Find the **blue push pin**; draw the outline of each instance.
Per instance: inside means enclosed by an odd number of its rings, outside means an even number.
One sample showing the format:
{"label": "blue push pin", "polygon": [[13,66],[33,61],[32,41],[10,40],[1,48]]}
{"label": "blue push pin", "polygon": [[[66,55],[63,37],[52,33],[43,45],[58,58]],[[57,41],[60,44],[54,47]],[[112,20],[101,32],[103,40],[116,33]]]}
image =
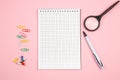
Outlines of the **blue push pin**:
{"label": "blue push pin", "polygon": [[24,56],[21,56],[21,61],[24,61]]}

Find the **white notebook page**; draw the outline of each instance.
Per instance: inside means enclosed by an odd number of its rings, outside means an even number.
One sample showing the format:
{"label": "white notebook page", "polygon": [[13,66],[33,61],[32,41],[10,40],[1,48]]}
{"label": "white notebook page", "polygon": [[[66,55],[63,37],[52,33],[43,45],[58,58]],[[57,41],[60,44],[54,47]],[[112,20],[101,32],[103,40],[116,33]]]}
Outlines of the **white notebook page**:
{"label": "white notebook page", "polygon": [[81,45],[80,40],[80,9],[39,9],[38,12],[38,69],[79,69],[81,68],[80,61],[80,48],[81,50],[80,45]]}

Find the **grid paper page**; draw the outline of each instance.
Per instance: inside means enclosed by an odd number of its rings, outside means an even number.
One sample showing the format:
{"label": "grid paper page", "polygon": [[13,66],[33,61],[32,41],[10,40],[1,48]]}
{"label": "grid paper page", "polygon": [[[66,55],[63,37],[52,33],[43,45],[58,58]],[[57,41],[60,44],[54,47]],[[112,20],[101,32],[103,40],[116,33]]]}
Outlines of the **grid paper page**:
{"label": "grid paper page", "polygon": [[78,9],[39,9],[38,12],[38,69],[79,69],[81,68],[80,61],[80,10]]}

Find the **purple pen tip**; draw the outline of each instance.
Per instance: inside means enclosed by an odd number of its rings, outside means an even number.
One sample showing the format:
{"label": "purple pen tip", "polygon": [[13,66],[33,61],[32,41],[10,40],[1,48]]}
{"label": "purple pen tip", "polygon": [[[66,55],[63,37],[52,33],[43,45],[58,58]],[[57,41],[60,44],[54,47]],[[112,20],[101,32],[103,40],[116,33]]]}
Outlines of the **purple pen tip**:
{"label": "purple pen tip", "polygon": [[87,35],[83,30],[83,34],[85,38]]}

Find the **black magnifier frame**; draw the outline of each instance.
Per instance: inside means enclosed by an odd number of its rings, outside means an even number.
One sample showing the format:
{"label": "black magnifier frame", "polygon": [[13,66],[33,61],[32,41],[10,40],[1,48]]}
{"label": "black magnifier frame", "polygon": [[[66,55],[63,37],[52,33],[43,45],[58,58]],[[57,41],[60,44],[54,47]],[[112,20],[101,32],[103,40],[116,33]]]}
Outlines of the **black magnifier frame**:
{"label": "black magnifier frame", "polygon": [[[98,16],[87,16],[89,17],[85,18],[84,22],[84,26],[86,30],[91,31],[96,31],[100,26],[100,22],[101,18]],[[89,29],[86,25],[86,20],[90,18],[94,18],[97,19],[98,23],[98,24],[97,28],[93,29]]]}
{"label": "black magnifier frame", "polygon": [[[107,9],[102,13],[100,15],[96,16],[90,16],[86,17],[83,23],[84,26],[86,30],[90,31],[93,32],[91,31],[96,31],[100,26],[100,22],[102,17],[108,12],[116,5],[120,2],[120,1],[117,1],[113,4]],[[96,28],[94,29],[89,29],[86,25],[87,18],[88,20],[90,18],[95,18],[98,22],[98,24]]]}

